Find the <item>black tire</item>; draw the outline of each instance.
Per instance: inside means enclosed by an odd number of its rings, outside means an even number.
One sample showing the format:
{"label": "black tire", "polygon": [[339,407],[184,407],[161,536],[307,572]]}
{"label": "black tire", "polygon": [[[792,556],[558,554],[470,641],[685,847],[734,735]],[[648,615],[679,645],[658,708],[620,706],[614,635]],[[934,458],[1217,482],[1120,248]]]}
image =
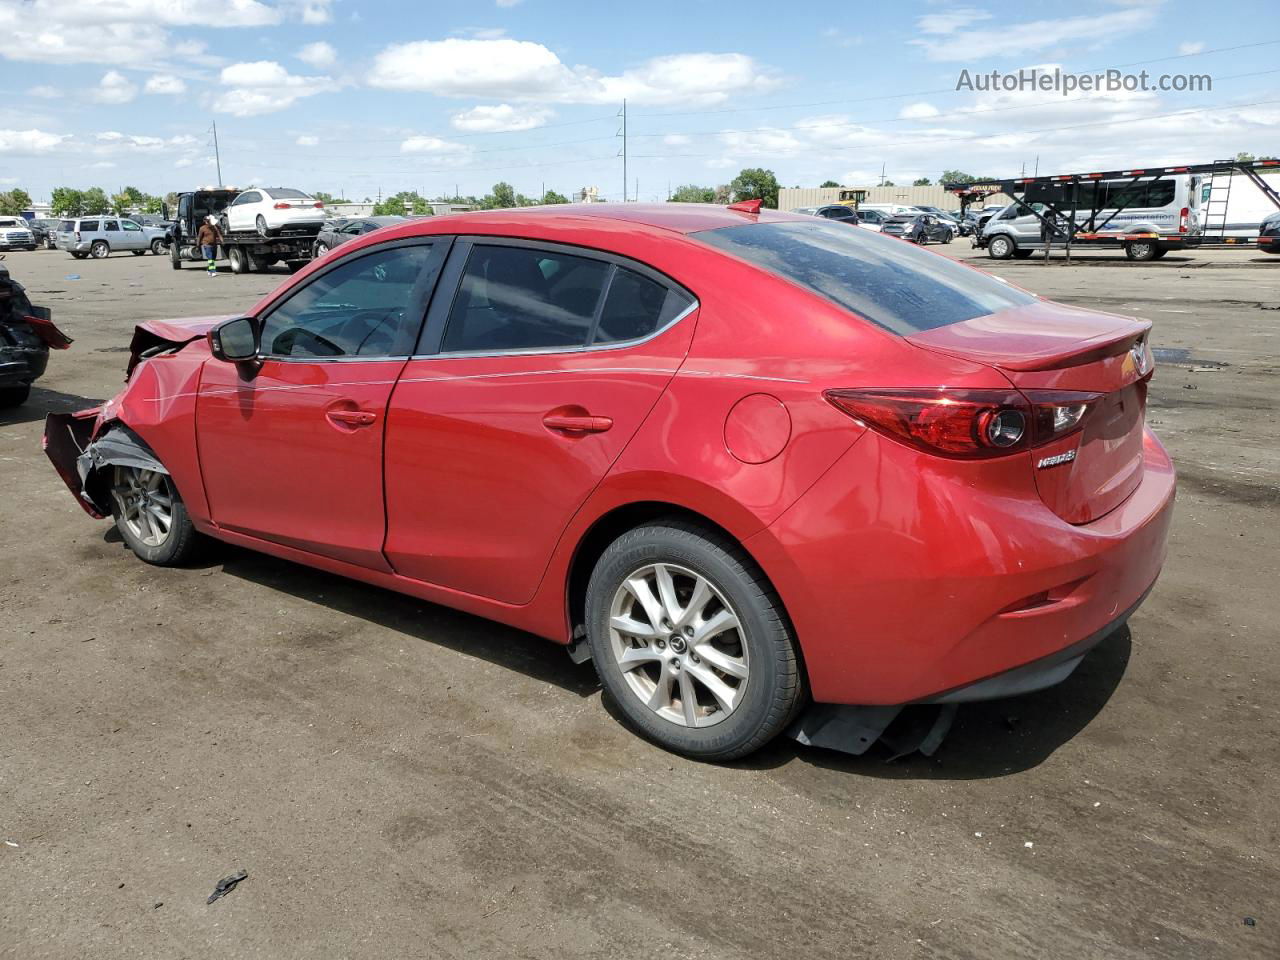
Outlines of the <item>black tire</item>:
{"label": "black tire", "polygon": [[111,249],[108,243],[103,240],[93,241],[90,248],[89,255],[96,259],[100,259],[109,257]]}
{"label": "black tire", "polygon": [[143,256],[149,251],[143,250],[134,250],[130,252],[135,256]]}
{"label": "black tire", "polygon": [[953,231],[949,230],[944,234],[942,242],[946,244],[950,244],[954,240],[954,235]]}
{"label": "black tire", "polygon": [[38,245],[33,243],[25,248],[27,251],[33,252],[38,249]]}
{"label": "black tire", "polygon": [[31,384],[22,384],[0,388],[0,408],[9,408],[19,406],[28,400],[31,389]]}
{"label": "black tire", "polygon": [[327,253],[330,248],[327,244],[317,241],[314,246],[313,251],[313,259],[317,259]]}
{"label": "black tire", "polygon": [[1029,249],[1019,248],[1014,250],[1013,255],[1016,259],[1027,259],[1033,256],[1036,251]]}
{"label": "black tire", "polygon": [[1133,261],[1145,262],[1156,259],[1158,255],[1155,251],[1159,249],[1153,241],[1133,241],[1125,244],[1125,251],[1127,258]]}
{"label": "black tire", "polygon": [[82,252],[71,252],[71,256],[76,259],[81,260],[86,258],[89,254]]}
{"label": "black tire", "polygon": [[[111,498],[112,516],[123,539],[135,555],[146,563],[161,566],[177,566],[189,560],[199,547],[202,537],[194,528],[181,497],[169,476],[162,473],[162,485],[165,492],[171,499],[171,523],[166,537],[159,544],[148,544],[138,536],[122,516],[122,503],[113,491]],[[113,486],[120,468],[110,467]]]}
{"label": "black tire", "polygon": [[988,240],[988,255],[993,259],[1003,260],[1013,257],[1017,248],[1015,242],[1007,236],[998,235]]}
{"label": "black tire", "polygon": [[164,240],[157,238],[152,241],[150,248],[153,255],[160,256],[164,255],[165,245]]}
{"label": "black tire", "polygon": [[255,223],[257,232],[260,237],[266,238],[270,236],[270,232],[267,226],[265,219],[262,215],[257,215]]}
{"label": "black tire", "polygon": [[242,274],[248,272],[249,268],[247,258],[245,253],[241,247],[237,245],[232,245],[226,249],[227,256],[231,269],[234,274]]}
{"label": "black tire", "polygon": [[[801,706],[804,689],[803,674],[789,622],[772,585],[740,546],[716,532],[676,519],[658,520],[625,533],[606,549],[593,570],[586,594],[587,635],[599,680],[630,726],[642,736],[671,751],[701,760],[725,761],[751,754],[782,732]],[[705,726],[689,726],[664,718],[647,706],[630,686],[613,652],[610,624],[611,608],[623,582],[649,564],[669,564],[705,578],[736,614],[740,627],[730,632],[749,668],[739,700],[722,719]],[[707,670],[709,662],[698,661],[692,644],[683,651],[698,670]],[[651,665],[661,677],[666,666],[660,661]],[[724,708],[711,706],[709,716]],[[675,656],[674,644],[665,653]]]}
{"label": "black tire", "polygon": [[169,251],[172,269],[177,270],[182,270],[182,262],[180,253],[179,244],[175,242],[170,247]]}

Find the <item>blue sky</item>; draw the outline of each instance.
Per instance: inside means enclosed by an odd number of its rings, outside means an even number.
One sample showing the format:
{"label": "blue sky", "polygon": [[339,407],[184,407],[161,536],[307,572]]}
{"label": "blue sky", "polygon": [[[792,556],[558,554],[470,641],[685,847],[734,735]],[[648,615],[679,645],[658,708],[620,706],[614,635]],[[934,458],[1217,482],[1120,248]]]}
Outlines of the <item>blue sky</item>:
{"label": "blue sky", "polygon": [[[784,185],[873,184],[883,168],[899,184],[949,168],[990,175],[1055,172],[1217,159],[1243,150],[1280,155],[1280,29],[1272,2],[1235,3],[1222,18],[1184,0],[898,4],[707,2],[588,3],[556,0],[0,0],[0,190],[19,185],[42,200],[54,186],[133,186],[156,193],[215,181],[209,127],[217,122],[224,182],[280,184],[362,198],[413,188],[431,195],[485,192],[500,179],[533,196],[546,187],[567,194],[592,184],[613,201],[622,191],[618,109],[626,96],[629,113],[629,194],[664,200],[669,185],[727,183],[742,166],[770,167]],[[1211,75],[1212,91],[1087,93],[956,91],[958,74],[1056,66],[1074,73],[1106,69]]]}

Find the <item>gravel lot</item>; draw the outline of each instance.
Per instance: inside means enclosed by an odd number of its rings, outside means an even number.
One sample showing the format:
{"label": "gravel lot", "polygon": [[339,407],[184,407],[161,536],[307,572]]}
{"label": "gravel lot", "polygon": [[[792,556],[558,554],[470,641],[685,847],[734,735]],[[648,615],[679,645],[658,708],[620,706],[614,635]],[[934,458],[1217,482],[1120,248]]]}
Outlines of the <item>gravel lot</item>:
{"label": "gravel lot", "polygon": [[[27,406],[0,415],[0,558],[0,957],[622,957],[1273,958],[1280,954],[1278,595],[1274,569],[1280,550],[1280,443],[1278,437],[1280,259],[1240,249],[1131,265],[1113,253],[1086,254],[1080,264],[974,261],[1053,299],[1153,319],[1159,361],[1149,415],[1180,466],[1179,504],[1166,572],[1145,606],[1061,687],[1019,700],[964,707],[935,759],[851,758],[781,742],[744,764],[701,766],[660,752],[622,729],[602,703],[590,666],[574,667],[561,649],[501,626],[248,552],[223,547],[199,568],[162,571],[133,560],[107,523],[89,520],[74,503],[39,449],[43,414],[92,405],[118,390],[134,321],[245,309],[286,274],[208,277],[152,256],[76,262],[60,251],[9,254],[7,266],[77,343],[56,355]],[[243,867],[250,877],[225,899],[206,905],[216,880]],[[971,257],[966,240],[948,252]]]}

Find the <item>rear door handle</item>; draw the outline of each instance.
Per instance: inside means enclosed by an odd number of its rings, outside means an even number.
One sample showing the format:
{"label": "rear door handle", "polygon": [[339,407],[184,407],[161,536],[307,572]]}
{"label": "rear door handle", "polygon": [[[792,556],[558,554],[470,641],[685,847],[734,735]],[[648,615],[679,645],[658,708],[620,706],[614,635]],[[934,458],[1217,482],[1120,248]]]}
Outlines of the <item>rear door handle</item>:
{"label": "rear door handle", "polygon": [[369,411],[338,409],[327,411],[327,417],[332,421],[354,426],[364,426],[374,424],[377,419],[377,414]]}
{"label": "rear door handle", "polygon": [[610,429],[614,423],[610,417],[594,416],[578,416],[549,414],[543,417],[543,423],[548,429],[571,433],[601,433]]}

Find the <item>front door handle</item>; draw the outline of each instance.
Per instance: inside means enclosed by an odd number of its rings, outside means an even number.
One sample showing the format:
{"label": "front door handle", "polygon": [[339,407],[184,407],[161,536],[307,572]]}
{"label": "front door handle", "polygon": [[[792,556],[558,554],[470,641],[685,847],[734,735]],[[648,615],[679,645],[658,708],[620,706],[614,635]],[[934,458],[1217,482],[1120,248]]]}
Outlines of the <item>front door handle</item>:
{"label": "front door handle", "polygon": [[549,414],[543,417],[543,424],[549,429],[569,433],[601,433],[610,429],[614,423],[610,417],[594,416],[580,416]]}
{"label": "front door handle", "polygon": [[352,426],[365,426],[374,424],[377,419],[377,414],[369,411],[342,409],[333,409],[326,413],[329,420],[339,423]]}

